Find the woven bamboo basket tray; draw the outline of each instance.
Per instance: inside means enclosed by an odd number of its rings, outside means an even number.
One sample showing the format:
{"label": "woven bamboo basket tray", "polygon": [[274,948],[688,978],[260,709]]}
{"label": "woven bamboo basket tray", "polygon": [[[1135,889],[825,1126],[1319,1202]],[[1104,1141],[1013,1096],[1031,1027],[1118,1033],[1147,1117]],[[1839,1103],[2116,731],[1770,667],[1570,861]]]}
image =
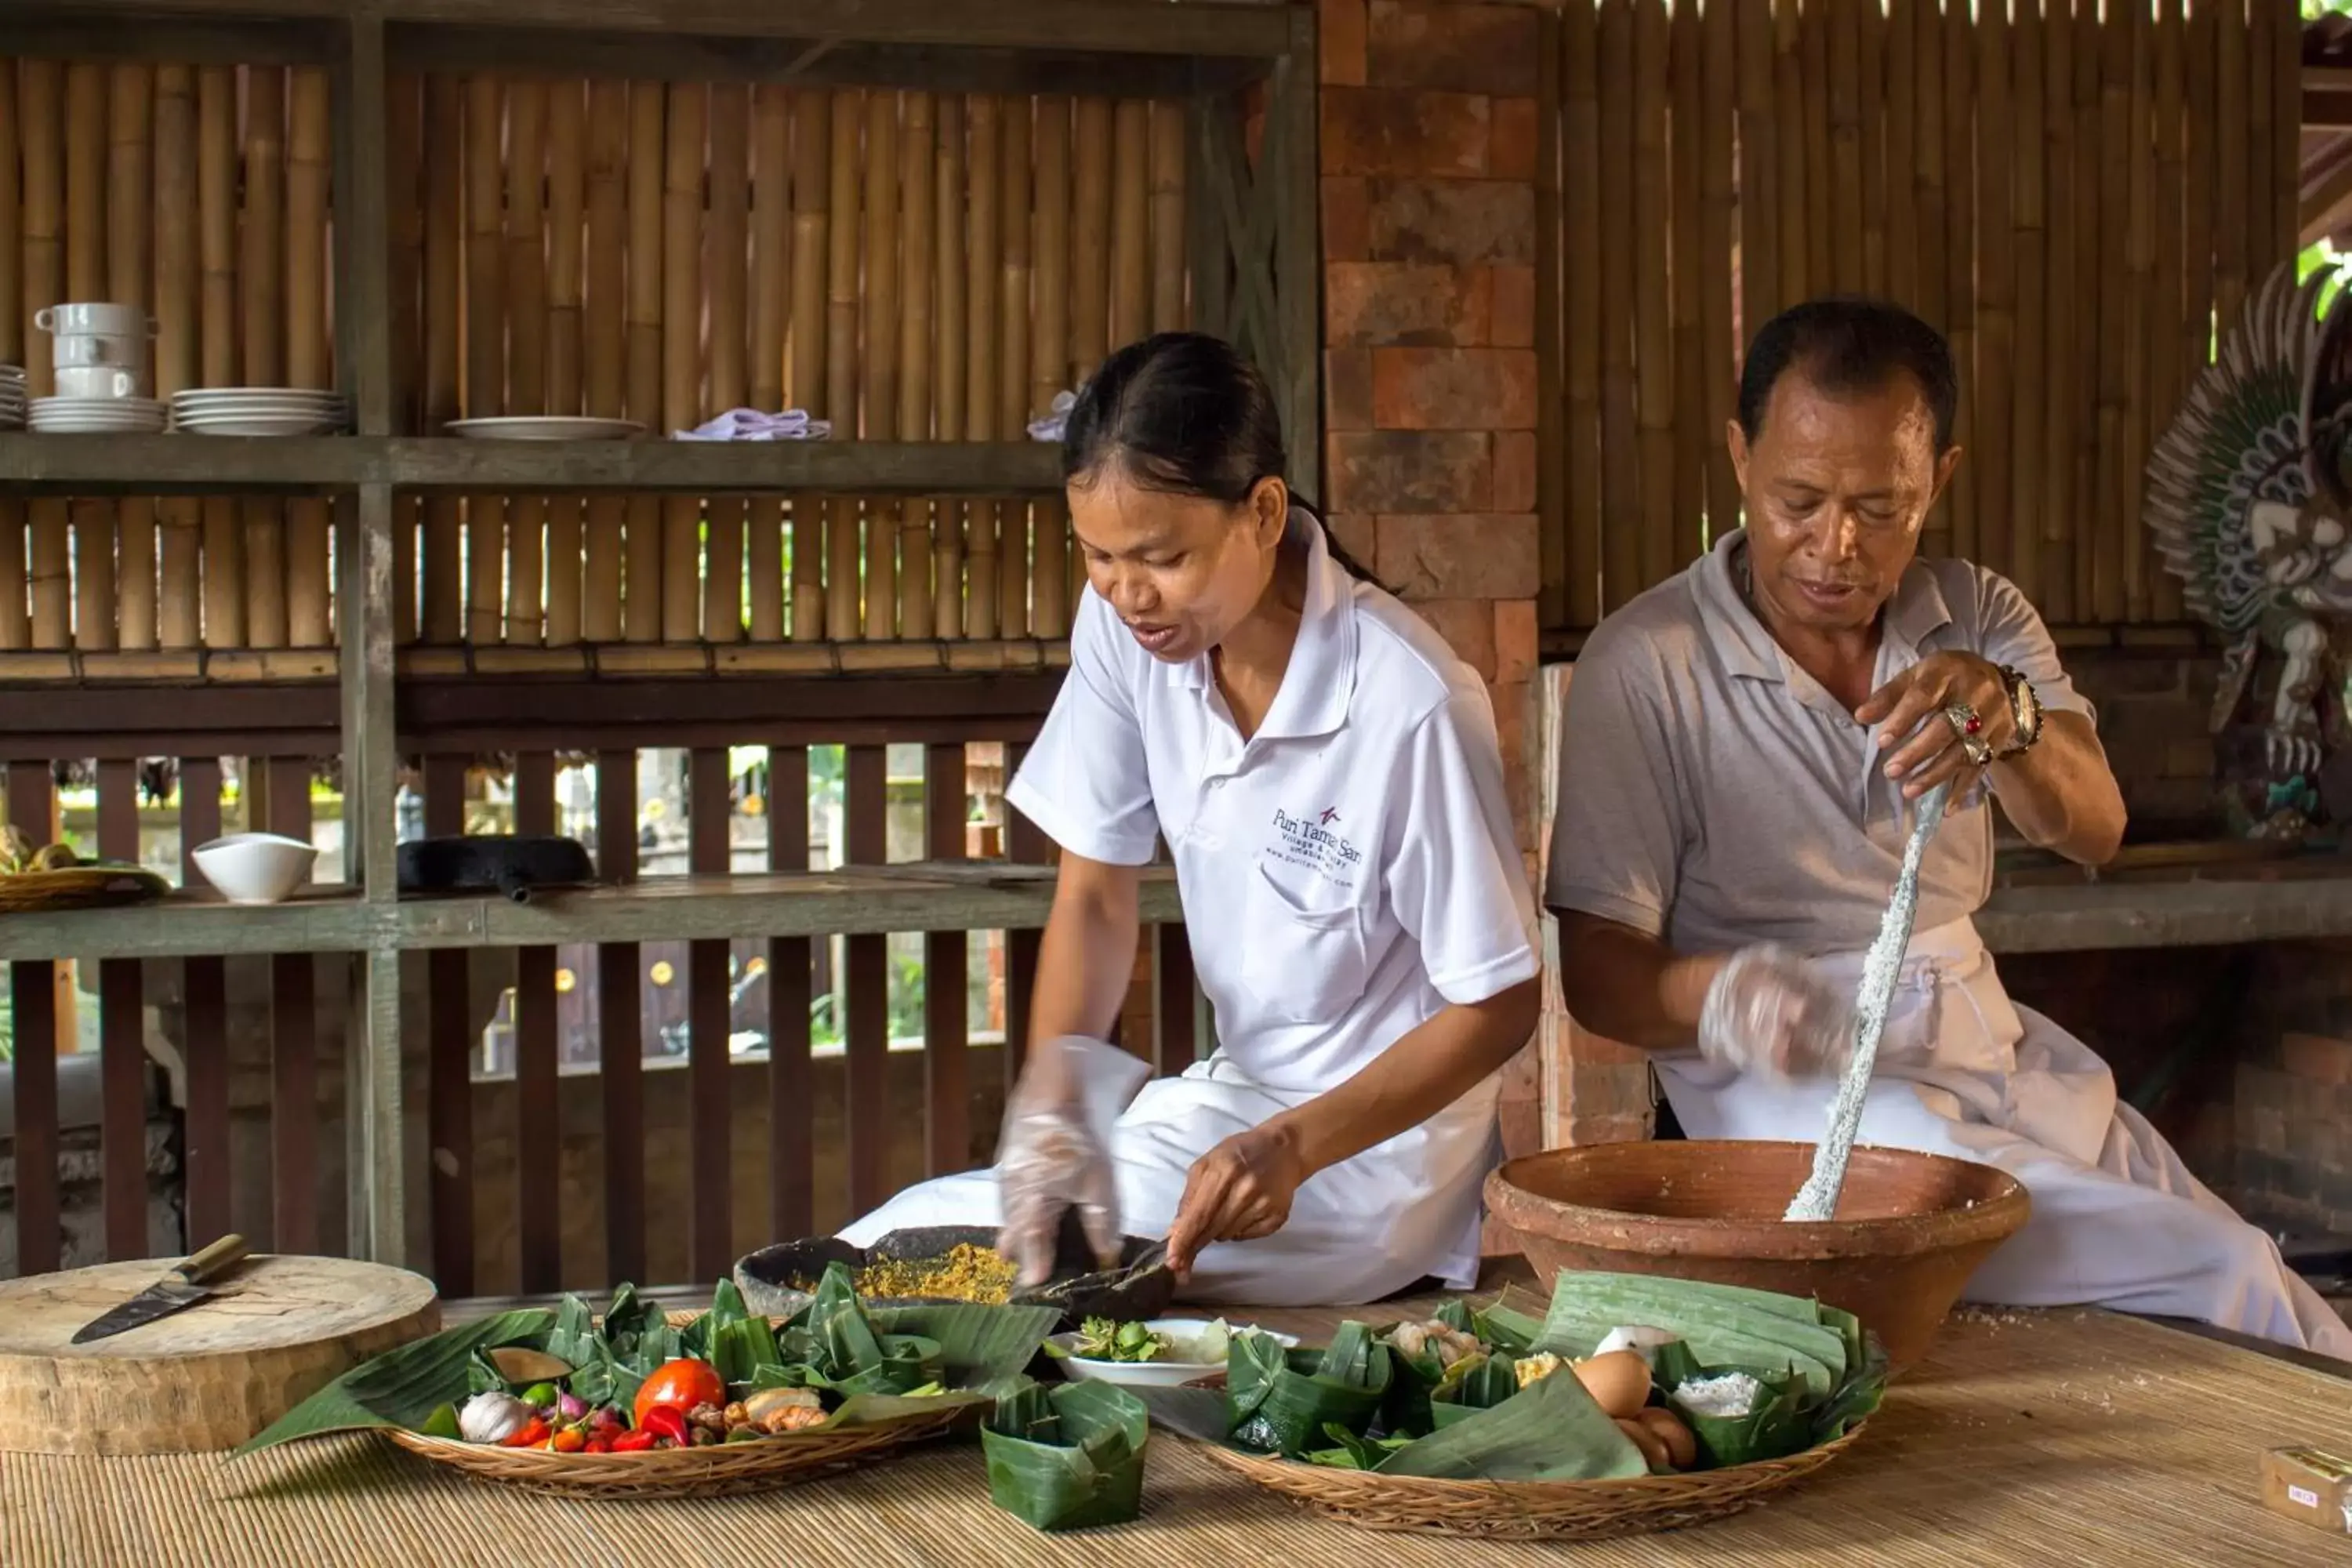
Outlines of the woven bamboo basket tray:
{"label": "woven bamboo basket tray", "polygon": [[[482,1480],[567,1498],[611,1500],[713,1498],[775,1489],[872,1462],[893,1450],[947,1436],[973,1407],[959,1404],[946,1408],[838,1428],[778,1435],[750,1442],[624,1454],[593,1455],[509,1448],[432,1436],[402,1428],[383,1428],[384,1434],[406,1450]],[[682,1327],[701,1314],[669,1312],[671,1325]]]}
{"label": "woven bamboo basket tray", "polygon": [[131,866],[88,866],[22,873],[0,878],[0,913],[30,912],[131,904],[160,898],[170,890],[170,884],[154,872]]}
{"label": "woven bamboo basket tray", "polygon": [[1192,1445],[1215,1463],[1336,1521],[1370,1530],[1518,1540],[1583,1540],[1659,1531],[1706,1522],[1739,1513],[1825,1466],[1844,1451],[1863,1429],[1858,1426],[1835,1439],[1798,1455],[1726,1468],[1617,1480],[1492,1482],[1397,1477],[1249,1455],[1208,1443]]}

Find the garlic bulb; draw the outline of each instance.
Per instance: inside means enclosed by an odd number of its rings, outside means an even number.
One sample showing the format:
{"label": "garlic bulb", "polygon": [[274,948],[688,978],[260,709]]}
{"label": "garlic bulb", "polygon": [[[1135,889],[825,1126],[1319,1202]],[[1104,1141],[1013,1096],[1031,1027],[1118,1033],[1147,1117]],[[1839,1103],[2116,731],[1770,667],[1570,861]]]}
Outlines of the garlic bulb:
{"label": "garlic bulb", "polygon": [[503,1391],[490,1390],[471,1396],[458,1413],[459,1434],[467,1442],[480,1444],[495,1444],[519,1431],[538,1414],[534,1407]]}

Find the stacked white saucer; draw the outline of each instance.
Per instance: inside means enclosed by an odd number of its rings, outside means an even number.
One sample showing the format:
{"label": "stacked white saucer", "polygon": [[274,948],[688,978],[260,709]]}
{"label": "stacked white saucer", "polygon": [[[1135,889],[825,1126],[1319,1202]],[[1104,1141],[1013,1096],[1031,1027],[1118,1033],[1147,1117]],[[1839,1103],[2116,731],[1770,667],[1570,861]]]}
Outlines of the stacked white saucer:
{"label": "stacked white saucer", "polygon": [[0,430],[21,430],[26,423],[27,409],[27,386],[26,371],[20,366],[0,364]]}
{"label": "stacked white saucer", "polygon": [[171,407],[174,429],[189,434],[241,437],[289,437],[337,433],[349,427],[348,405],[341,394],[334,391],[274,387],[188,389],[173,395]]}
{"label": "stacked white saucer", "polygon": [[54,396],[30,400],[29,426],[34,432],[58,434],[152,434],[164,431],[167,408],[160,400],[131,396]]}

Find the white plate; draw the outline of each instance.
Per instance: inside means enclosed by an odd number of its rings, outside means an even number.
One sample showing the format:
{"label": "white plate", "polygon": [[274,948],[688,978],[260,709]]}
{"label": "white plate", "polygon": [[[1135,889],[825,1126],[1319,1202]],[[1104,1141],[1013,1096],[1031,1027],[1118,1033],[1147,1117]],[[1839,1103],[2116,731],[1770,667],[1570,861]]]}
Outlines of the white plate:
{"label": "white plate", "polygon": [[642,434],[645,427],[637,422],[615,419],[561,416],[509,416],[466,419],[448,423],[446,430],[460,437],[482,439],[569,440],[620,439]]}
{"label": "white plate", "polygon": [[240,437],[299,437],[338,433],[337,424],[309,416],[272,416],[257,415],[200,422],[179,419],[174,428],[188,435]]}
{"label": "white plate", "polygon": [[172,399],[173,406],[186,409],[220,410],[240,410],[263,407],[312,410],[340,409],[345,405],[341,398],[334,396],[306,397],[278,394],[254,394],[223,397],[214,397],[182,393]]}
{"label": "white plate", "polygon": [[[1226,1371],[1226,1362],[1202,1363],[1162,1359],[1140,1363],[1120,1363],[1070,1356],[1054,1358],[1066,1378],[1074,1381],[1103,1381],[1140,1385],[1172,1386],[1184,1384]],[[1193,1339],[1213,1326],[1209,1320],[1163,1319],[1147,1321],[1145,1327],[1181,1342]],[[1064,1351],[1071,1350],[1078,1336],[1074,1331],[1053,1335],[1050,1342]],[[1296,1336],[1262,1330],[1286,1350],[1299,1343]],[[1246,1323],[1228,1323],[1230,1331],[1236,1334],[1256,1327]]]}

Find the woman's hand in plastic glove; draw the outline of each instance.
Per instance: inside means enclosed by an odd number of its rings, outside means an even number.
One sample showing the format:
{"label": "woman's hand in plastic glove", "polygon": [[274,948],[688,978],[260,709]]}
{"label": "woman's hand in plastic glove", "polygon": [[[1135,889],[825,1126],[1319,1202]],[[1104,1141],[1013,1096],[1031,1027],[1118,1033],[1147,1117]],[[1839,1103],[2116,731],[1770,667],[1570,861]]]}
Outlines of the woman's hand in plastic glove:
{"label": "woman's hand in plastic glove", "polygon": [[[1063,1212],[1075,1206],[1087,1241],[1102,1268],[1115,1267],[1121,1250],[1120,1219],[1115,1173],[1101,1139],[1089,1122],[1076,1075],[1058,1061],[1033,1061],[1008,1101],[997,1163],[1003,1221],[998,1248],[1015,1266],[1020,1284],[1032,1287],[1051,1278]],[[1063,1047],[1058,1043],[1045,1049],[1058,1053]]]}
{"label": "woman's hand in plastic glove", "polygon": [[1711,1061],[1779,1079],[1832,1075],[1843,1068],[1851,1052],[1854,1027],[1853,1005],[1798,955],[1778,946],[1761,945],[1738,951],[1714,977],[1706,994],[1698,1031],[1701,1052]]}

